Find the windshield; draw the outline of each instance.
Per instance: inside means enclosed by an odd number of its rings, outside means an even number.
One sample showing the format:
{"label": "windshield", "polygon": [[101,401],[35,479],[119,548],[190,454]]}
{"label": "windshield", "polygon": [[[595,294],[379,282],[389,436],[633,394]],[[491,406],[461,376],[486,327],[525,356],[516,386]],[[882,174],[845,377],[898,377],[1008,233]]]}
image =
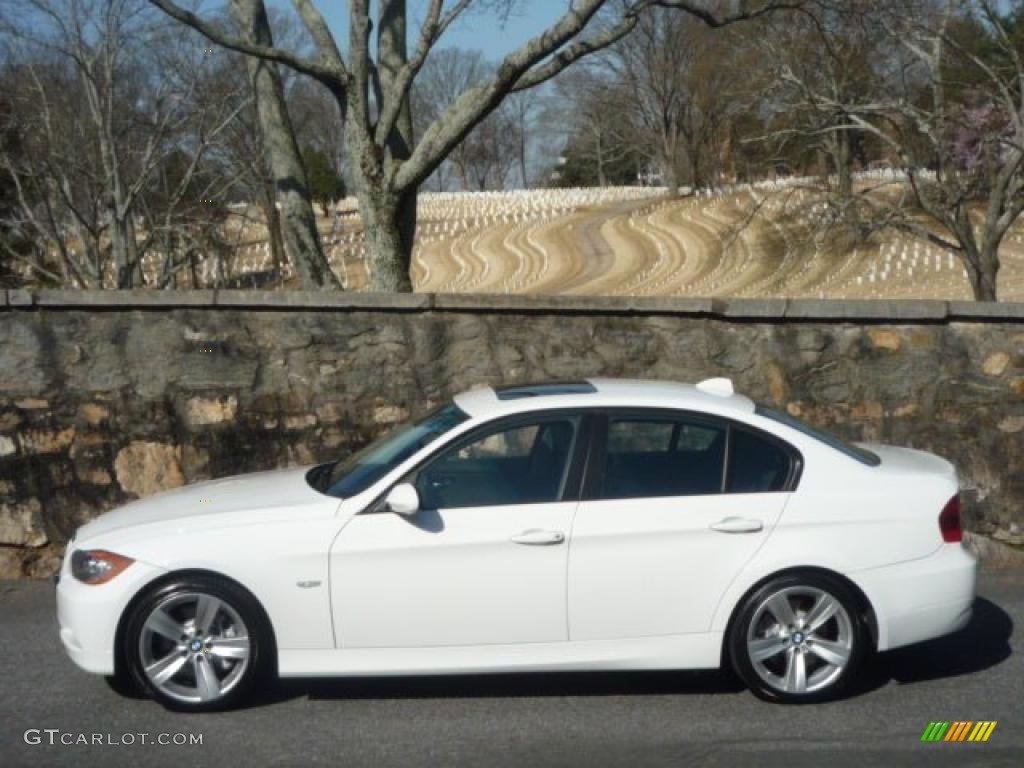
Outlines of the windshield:
{"label": "windshield", "polygon": [[355,495],[363,491],[421,448],[468,419],[467,415],[454,404],[448,404],[434,411],[418,422],[399,426],[372,442],[361,450],[332,465],[325,465],[316,469],[309,477],[311,484],[322,493],[341,498]]}
{"label": "windshield", "polygon": [[755,410],[757,414],[784,424],[831,447],[868,466],[878,466],[881,462],[880,458],[872,452],[846,442],[833,434],[817,428],[787,413],[775,410],[758,404]]}

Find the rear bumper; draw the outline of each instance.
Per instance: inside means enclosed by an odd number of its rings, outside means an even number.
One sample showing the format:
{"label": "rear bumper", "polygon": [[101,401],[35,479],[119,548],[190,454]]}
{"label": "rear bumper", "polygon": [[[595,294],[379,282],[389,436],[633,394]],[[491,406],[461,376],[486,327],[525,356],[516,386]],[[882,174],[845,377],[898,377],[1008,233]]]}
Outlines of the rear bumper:
{"label": "rear bumper", "polygon": [[873,606],[878,623],[878,650],[888,650],[948,634],[964,627],[970,619],[974,600],[978,563],[977,559],[959,544],[943,544],[934,554],[918,560],[847,574],[863,591]]}

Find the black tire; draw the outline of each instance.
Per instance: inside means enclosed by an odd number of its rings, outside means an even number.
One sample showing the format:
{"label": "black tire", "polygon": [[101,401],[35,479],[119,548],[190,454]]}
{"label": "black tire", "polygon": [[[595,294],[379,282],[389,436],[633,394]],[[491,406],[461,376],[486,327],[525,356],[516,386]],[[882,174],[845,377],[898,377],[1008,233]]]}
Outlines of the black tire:
{"label": "black tire", "polygon": [[140,690],[132,676],[123,670],[119,670],[112,675],[105,676],[105,681],[110,689],[122,697],[133,699],[142,699],[146,698],[146,694]]}
{"label": "black tire", "polygon": [[[859,609],[857,597],[845,582],[829,575],[815,572],[795,572],[772,579],[747,596],[738,607],[730,628],[728,642],[729,659],[733,669],[754,694],[767,701],[786,703],[813,703],[836,698],[842,695],[856,679],[869,652],[870,634]],[[839,609],[813,632],[807,632],[802,624],[823,594],[833,600]],[[782,599],[797,622],[784,626],[773,613],[772,607],[783,608]],[[768,655],[757,661],[751,655],[757,650]],[[842,659],[846,653],[844,664],[833,663]],[[832,661],[826,661],[821,654],[827,655]]]}
{"label": "black tire", "polygon": [[[130,608],[121,640],[121,650],[128,674],[139,689],[171,710],[192,712],[215,711],[235,707],[251,693],[256,685],[266,682],[273,668],[273,636],[264,610],[253,596],[234,582],[217,576],[184,574],[155,586]],[[179,641],[171,641],[169,634],[147,628],[147,622],[158,608],[162,615],[170,616],[183,633]],[[146,671],[144,655],[152,653],[159,663],[169,662],[166,669],[178,669],[166,680],[157,683]],[[201,604],[210,606],[209,632],[196,631]],[[243,658],[228,658],[229,654],[248,654]]]}

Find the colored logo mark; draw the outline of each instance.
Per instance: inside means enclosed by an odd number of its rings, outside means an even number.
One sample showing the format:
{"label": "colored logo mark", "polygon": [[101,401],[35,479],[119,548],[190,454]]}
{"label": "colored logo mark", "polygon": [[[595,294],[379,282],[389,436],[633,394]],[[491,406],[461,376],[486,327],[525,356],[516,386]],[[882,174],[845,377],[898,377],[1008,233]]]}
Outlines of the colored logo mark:
{"label": "colored logo mark", "polygon": [[921,741],[933,742],[938,741],[975,741],[980,742],[988,740],[998,721],[931,721],[922,734]]}

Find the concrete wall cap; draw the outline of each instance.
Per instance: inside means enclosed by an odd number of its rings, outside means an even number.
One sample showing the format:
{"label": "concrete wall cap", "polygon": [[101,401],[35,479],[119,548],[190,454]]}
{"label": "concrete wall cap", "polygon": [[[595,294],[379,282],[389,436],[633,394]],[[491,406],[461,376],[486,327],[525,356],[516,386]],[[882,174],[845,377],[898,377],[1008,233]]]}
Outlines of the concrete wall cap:
{"label": "concrete wall cap", "polygon": [[6,289],[0,307],[6,310],[36,307],[47,310],[197,308],[222,308],[279,311],[348,311],[393,312],[427,311],[485,313],[642,315],[649,314],[713,317],[732,320],[856,322],[927,322],[974,321],[1024,322],[1024,302],[989,302],[925,300],[846,300],[840,299],[712,298],[661,296],[603,296],[492,294],[393,294],[325,291],[224,289],[208,290],[132,290]]}

